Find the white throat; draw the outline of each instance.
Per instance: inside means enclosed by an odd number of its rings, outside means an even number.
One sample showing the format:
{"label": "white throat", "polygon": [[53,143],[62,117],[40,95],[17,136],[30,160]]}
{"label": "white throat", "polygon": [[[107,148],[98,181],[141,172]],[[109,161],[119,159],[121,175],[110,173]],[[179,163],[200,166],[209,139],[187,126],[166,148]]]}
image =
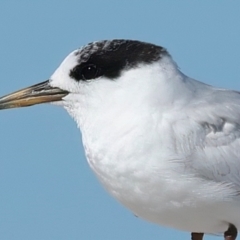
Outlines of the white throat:
{"label": "white throat", "polygon": [[165,56],[159,61],[148,65],[143,64],[136,68],[130,69],[123,71],[120,77],[116,79],[107,79],[102,78],[89,82],[85,82],[78,88],[80,89],[78,93],[72,93],[65,97],[63,104],[66,109],[75,120],[83,132],[92,128],[93,135],[97,135],[101,128],[109,127],[109,123],[111,125],[119,126],[131,121],[132,117],[138,117],[151,110],[155,111],[155,107],[160,107],[159,101],[164,108],[168,108],[169,104],[172,104],[172,100],[176,101],[178,94],[180,98],[181,96],[178,90],[181,90],[175,85],[181,86],[185,76],[180,72],[175,64],[169,56]]}
{"label": "white throat", "polygon": [[[114,162],[118,160],[118,166],[127,164],[123,160],[129,161],[131,155],[135,154],[133,146],[135,144],[137,149],[140,146],[148,147],[147,141],[151,136],[150,132],[156,128],[162,115],[166,111],[173,105],[177,107],[185,103],[178,101],[178,94],[181,98],[181,87],[185,77],[179,70],[170,57],[166,56],[157,62],[147,65],[142,65],[138,67],[124,71],[118,79],[101,79],[89,82],[85,82],[80,86],[81,92],[69,94],[64,100],[64,106],[77,123],[82,133],[83,142],[87,158],[94,171],[101,177],[106,176],[106,168],[110,166],[114,166]],[[138,154],[146,153],[146,149],[140,149]]]}

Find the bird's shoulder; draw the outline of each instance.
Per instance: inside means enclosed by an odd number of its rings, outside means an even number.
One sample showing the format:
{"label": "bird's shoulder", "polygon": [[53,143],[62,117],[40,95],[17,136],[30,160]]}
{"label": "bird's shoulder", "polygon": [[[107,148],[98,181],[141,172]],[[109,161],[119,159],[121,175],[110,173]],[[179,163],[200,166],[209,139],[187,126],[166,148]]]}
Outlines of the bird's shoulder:
{"label": "bird's shoulder", "polygon": [[239,194],[240,188],[240,92],[214,88],[210,86],[206,86],[206,89],[202,91],[196,92],[196,96],[191,99],[182,111],[179,111],[179,120],[174,123],[173,126],[180,135],[176,138],[178,143],[180,142],[179,151],[184,151],[189,166],[202,176],[213,181],[222,182],[233,184]]}
{"label": "bird's shoulder", "polygon": [[229,90],[223,89],[218,89],[211,87],[209,92],[201,97],[196,99],[196,101],[190,101],[188,106],[186,109],[186,115],[196,123],[203,129],[205,133],[204,142],[204,147],[217,147],[229,145],[240,138],[240,92],[236,91]]}

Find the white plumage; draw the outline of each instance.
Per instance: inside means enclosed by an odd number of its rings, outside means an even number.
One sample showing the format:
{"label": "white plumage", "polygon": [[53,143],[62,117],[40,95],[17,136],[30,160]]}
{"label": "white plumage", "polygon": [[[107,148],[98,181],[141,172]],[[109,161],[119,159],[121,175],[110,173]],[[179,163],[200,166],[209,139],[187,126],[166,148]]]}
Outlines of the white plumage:
{"label": "white plumage", "polygon": [[240,229],[240,97],[239,92],[215,88],[189,78],[181,73],[170,57],[166,56],[158,61],[150,64],[142,64],[136,68],[124,71],[119,79],[112,81],[102,78],[88,84],[84,82],[78,84],[72,79],[68,77],[68,70],[74,67],[76,55],[72,54],[56,71],[50,79],[52,86],[61,88],[70,92],[61,103],[75,120],[82,132],[83,142],[88,162],[102,183],[109,192],[138,216],[159,224],[193,232],[220,233],[226,231],[230,222]]}
{"label": "white plumage", "polygon": [[[240,92],[216,88],[190,78],[182,73],[164,48],[133,41],[115,41],[97,42],[70,53],[50,78],[48,88],[64,90],[61,101],[56,102],[64,107],[75,120],[82,133],[83,143],[88,163],[108,192],[129,209],[136,215],[149,221],[162,225],[196,233],[211,233],[215,234],[224,233],[233,225],[240,230]],[[6,96],[2,101],[3,108],[16,106],[8,104]],[[225,238],[230,240],[235,238],[227,238],[225,233]]]}

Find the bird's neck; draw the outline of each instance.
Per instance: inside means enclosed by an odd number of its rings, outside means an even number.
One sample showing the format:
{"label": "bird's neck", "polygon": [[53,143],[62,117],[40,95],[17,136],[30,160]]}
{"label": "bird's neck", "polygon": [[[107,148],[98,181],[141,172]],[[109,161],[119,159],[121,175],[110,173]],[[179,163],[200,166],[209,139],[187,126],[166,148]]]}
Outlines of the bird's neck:
{"label": "bird's neck", "polygon": [[[145,67],[141,67],[130,70],[123,74],[119,79],[115,80],[106,79],[106,80],[101,79],[87,85],[85,84],[80,94],[70,95],[68,101],[65,102],[65,107],[69,113],[76,121],[85,139],[91,139],[91,141],[102,142],[100,139],[107,138],[115,142],[117,138],[135,127],[150,121],[156,116],[159,118],[170,109],[172,110],[188,102],[187,95],[191,96],[191,90],[186,89],[184,82],[186,78],[178,69],[169,56],[161,59],[161,64],[157,63],[152,64]],[[184,101],[180,98],[184,93]]]}

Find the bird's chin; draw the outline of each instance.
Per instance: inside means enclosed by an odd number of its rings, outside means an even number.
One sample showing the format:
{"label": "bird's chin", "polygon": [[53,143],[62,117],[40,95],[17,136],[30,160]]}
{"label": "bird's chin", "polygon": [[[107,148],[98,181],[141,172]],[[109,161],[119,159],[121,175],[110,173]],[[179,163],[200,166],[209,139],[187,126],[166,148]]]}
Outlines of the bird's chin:
{"label": "bird's chin", "polygon": [[64,106],[63,101],[56,101],[54,102],[49,103],[56,106]]}

